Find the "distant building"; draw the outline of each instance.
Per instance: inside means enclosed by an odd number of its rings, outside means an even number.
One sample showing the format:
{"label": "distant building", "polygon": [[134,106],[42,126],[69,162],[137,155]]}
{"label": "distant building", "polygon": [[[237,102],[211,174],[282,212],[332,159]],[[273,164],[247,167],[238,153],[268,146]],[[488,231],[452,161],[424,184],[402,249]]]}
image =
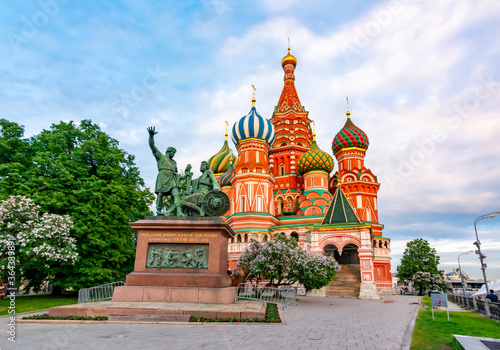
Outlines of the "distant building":
{"label": "distant building", "polygon": [[[464,287],[458,270],[453,269],[452,272],[446,273],[446,281],[450,283],[454,291],[458,292],[462,292]],[[468,291],[476,291],[480,289],[485,282],[482,280],[478,280],[470,279],[468,275],[464,272],[462,272],[466,284],[465,289]]]}
{"label": "distant building", "polygon": [[[365,166],[365,155],[369,145],[369,140],[365,132],[355,125],[348,109],[345,124],[333,139],[332,150],[338,165],[337,171],[331,176],[334,165],[333,157],[318,147],[309,113],[301,103],[294,84],[297,59],[288,52],[281,62],[284,72],[284,87],[270,119],[263,118],[256,109],[256,98],[253,98],[250,112],[238,120],[232,128],[231,135],[237,150],[237,157],[233,155],[226,139],[220,151],[209,159],[209,163],[218,180],[220,187],[231,198],[231,206],[224,218],[238,235],[229,243],[230,269],[234,268],[239,256],[251,239],[266,242],[278,234],[284,234],[297,240],[300,247],[309,252],[333,256],[343,268],[336,279],[346,278],[351,287],[351,292],[344,292],[362,298],[378,298],[380,293],[393,293],[390,259],[390,238],[382,236],[383,225],[379,223],[377,197],[380,185],[372,171]],[[335,284],[326,288],[326,296],[335,294]]]}
{"label": "distant building", "polygon": [[[454,269],[453,268],[452,272],[446,273],[445,276],[447,281],[457,281],[461,282],[460,272]],[[468,275],[464,272],[462,272],[463,276],[464,279],[467,280],[469,279]]]}

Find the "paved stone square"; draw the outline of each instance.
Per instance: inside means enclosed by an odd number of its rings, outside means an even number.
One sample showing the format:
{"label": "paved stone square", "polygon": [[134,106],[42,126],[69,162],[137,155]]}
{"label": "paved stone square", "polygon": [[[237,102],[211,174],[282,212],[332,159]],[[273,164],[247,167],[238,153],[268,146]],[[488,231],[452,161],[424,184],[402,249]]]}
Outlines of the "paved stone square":
{"label": "paved stone square", "polygon": [[[0,332],[0,349],[44,350],[53,349],[118,349],[122,350],[133,349],[218,349],[344,349],[402,349],[409,326],[417,310],[420,297],[406,296],[389,296],[381,300],[370,300],[300,297],[298,306],[288,307],[284,312],[286,324],[235,324],[231,325],[209,324],[178,325],[154,324],[17,324],[16,343],[9,342],[5,331]],[[7,318],[1,317],[1,323],[7,328]]]}

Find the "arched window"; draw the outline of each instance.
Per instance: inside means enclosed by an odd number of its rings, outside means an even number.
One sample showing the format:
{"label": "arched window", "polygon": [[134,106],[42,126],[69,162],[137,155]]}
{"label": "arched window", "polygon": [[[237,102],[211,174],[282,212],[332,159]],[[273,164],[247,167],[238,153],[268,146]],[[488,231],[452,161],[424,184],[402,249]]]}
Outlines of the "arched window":
{"label": "arched window", "polygon": [[241,235],[237,235],[237,243],[241,243]]}
{"label": "arched window", "polygon": [[248,234],[245,234],[244,237],[244,242],[247,243],[248,241]]}
{"label": "arched window", "polygon": [[283,200],[282,198],[278,198],[276,202],[277,202],[277,213],[278,215],[282,214],[283,210]]}
{"label": "arched window", "polygon": [[315,212],[315,208],[312,208],[311,213],[313,215],[317,214]]}
{"label": "arched window", "polygon": [[262,242],[267,242],[268,241],[268,237],[267,234],[264,234],[262,238]]}
{"label": "arched window", "polygon": [[298,236],[298,233],[296,232],[292,232],[291,235],[291,237],[295,239],[297,242],[299,238]]}

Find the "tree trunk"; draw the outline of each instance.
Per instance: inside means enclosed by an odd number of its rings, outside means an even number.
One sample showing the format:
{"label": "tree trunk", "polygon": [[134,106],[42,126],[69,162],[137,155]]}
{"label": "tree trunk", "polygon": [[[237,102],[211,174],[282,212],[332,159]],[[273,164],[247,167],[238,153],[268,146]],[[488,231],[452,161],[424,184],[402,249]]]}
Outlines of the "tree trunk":
{"label": "tree trunk", "polygon": [[51,296],[62,296],[62,288],[63,287],[59,286],[54,285],[52,291]]}

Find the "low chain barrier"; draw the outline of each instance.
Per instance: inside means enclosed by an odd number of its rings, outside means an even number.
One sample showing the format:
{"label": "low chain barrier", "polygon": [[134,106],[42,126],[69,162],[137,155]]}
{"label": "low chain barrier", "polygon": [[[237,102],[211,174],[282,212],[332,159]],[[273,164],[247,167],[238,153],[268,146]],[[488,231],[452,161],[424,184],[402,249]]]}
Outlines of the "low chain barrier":
{"label": "low chain barrier", "polygon": [[121,281],[115,282],[103,285],[93,287],[89,288],[80,289],[78,296],[78,303],[94,302],[106,300],[110,300],[113,296],[114,288],[118,286],[124,286],[126,282]]}
{"label": "low chain barrier", "polygon": [[249,283],[243,283],[238,286],[236,299],[241,298],[277,304],[283,309],[287,306],[293,305],[297,305],[296,300],[296,290],[292,287],[280,288],[256,285]]}

